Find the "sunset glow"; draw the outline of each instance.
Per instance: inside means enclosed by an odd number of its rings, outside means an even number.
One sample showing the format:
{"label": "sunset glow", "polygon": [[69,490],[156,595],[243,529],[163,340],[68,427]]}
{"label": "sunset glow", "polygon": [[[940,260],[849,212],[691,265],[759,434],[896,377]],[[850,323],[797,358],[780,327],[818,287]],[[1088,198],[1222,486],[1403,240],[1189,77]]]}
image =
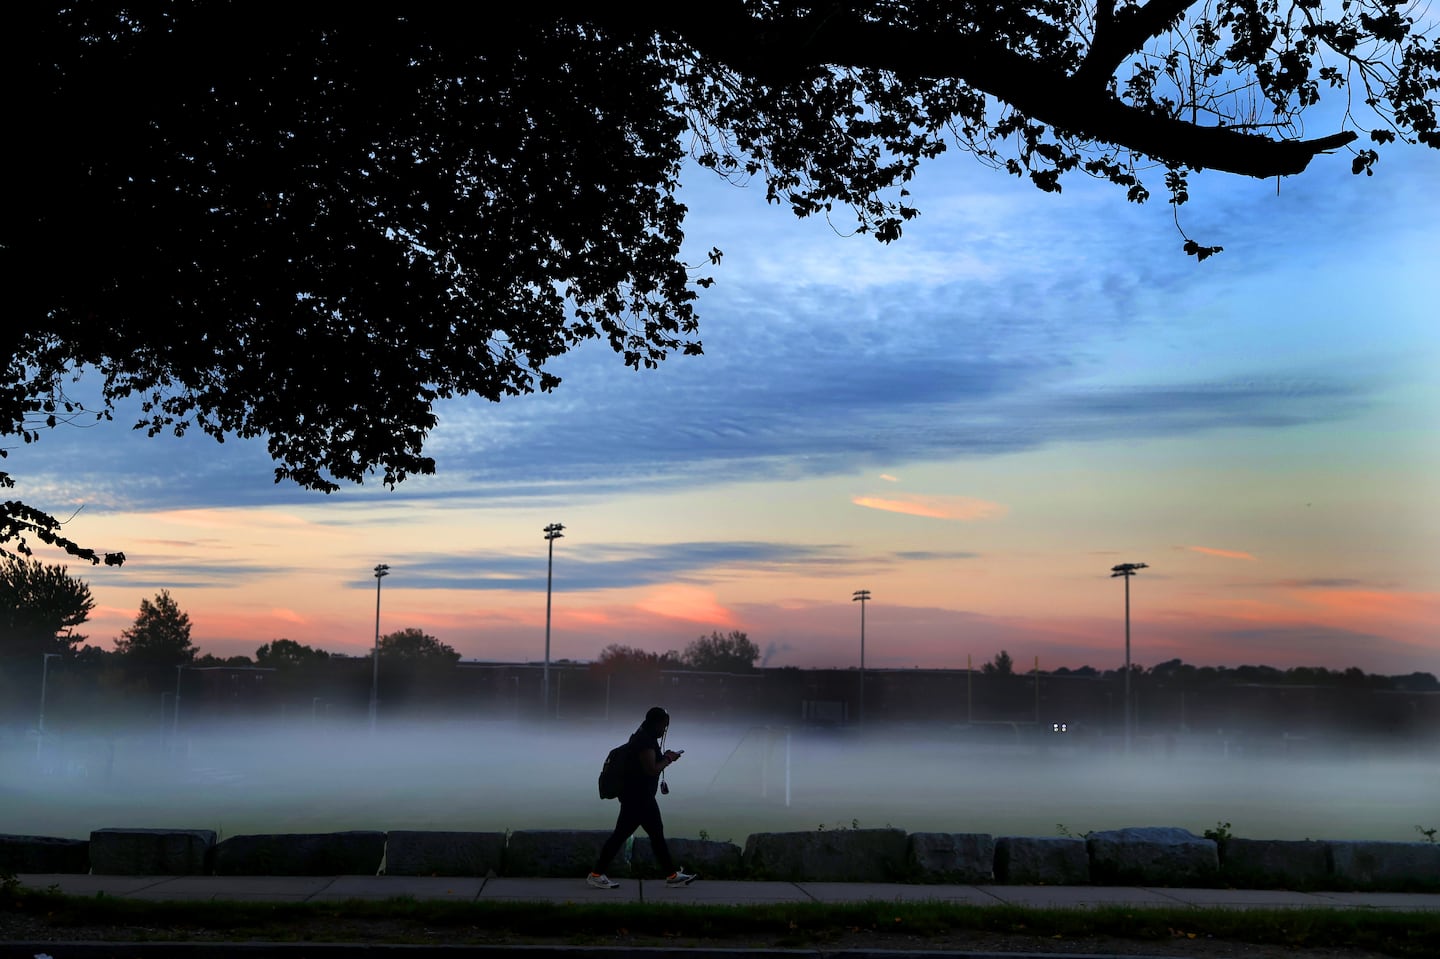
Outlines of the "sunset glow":
{"label": "sunset glow", "polygon": [[[1003,649],[1026,666],[1115,668],[1124,654],[1124,586],[1108,575],[1116,563],[1148,563],[1129,583],[1134,662],[1354,666],[1379,673],[1440,672],[1440,380],[1439,274],[1440,208],[1431,158],[1396,148],[1371,178],[1350,176],[1348,157],[1323,157],[1283,188],[1210,173],[1193,177],[1183,228],[1226,251],[1200,265],[1184,254],[1171,212],[1079,178],[1059,196],[943,158],[924,167],[913,189],[922,214],[889,246],[787,216],[755,189],[726,186],[701,169],[686,170],[687,232],[699,263],[712,245],[727,255],[699,300],[705,353],[631,372],[601,343],[585,343],[555,365],[564,382],[554,393],[441,402],[429,447],[439,471],[387,490],[375,482],[322,495],[275,483],[263,440],[146,437],[129,429],[130,408],[96,429],[57,429],[8,454],[18,498],[68,520],[67,536],[128,555],[123,568],[89,567],[40,551],[89,583],[98,605],[80,632],[108,649],[146,599],[167,588],[189,616],[201,651],[244,656],[279,637],[338,653],[365,655],[376,633],[376,562],[391,566],[378,594],[381,631],[420,627],[472,660],[537,661],[543,656],[549,580],[552,656],[589,661],[612,642],[665,652],[713,631],[745,630],[771,666],[848,666],[859,662],[859,609],[851,593],[866,588],[866,661],[876,669],[979,665]],[[550,564],[543,527],[563,522]]]}

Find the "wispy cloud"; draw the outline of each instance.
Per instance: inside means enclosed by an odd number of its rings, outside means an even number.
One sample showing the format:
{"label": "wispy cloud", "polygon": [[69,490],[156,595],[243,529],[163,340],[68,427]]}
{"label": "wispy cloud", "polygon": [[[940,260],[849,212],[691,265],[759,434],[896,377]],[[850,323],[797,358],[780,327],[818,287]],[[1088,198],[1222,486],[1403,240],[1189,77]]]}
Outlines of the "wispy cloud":
{"label": "wispy cloud", "polygon": [[1213,635],[1214,651],[1234,665],[1273,665],[1283,667],[1299,665],[1326,665],[1330,668],[1345,668],[1359,664],[1356,660],[1356,650],[1369,649],[1366,659],[1369,663],[1382,662],[1403,652],[1403,647],[1373,633],[1356,631],[1319,624],[1302,623],[1268,628],[1239,628],[1219,632]]}
{"label": "wispy cloud", "polygon": [[291,574],[297,571],[298,567],[239,560],[199,559],[192,556],[154,555],[141,552],[130,553],[124,566],[91,571],[84,577],[91,582],[103,575],[105,586],[150,589],[244,589],[263,579]]}
{"label": "wispy cloud", "polygon": [[141,514],[137,518],[148,524],[163,524],[189,528],[213,529],[256,528],[311,532],[322,528],[299,517],[272,511],[191,508],[157,511]]}
{"label": "wispy cloud", "polygon": [[907,562],[944,561],[953,560],[965,560],[979,558],[981,554],[967,551],[906,550],[908,551],[898,551],[894,554],[896,559]]}
{"label": "wispy cloud", "polygon": [[1215,596],[1207,603],[1206,614],[1221,622],[1229,621],[1227,628],[1331,631],[1340,630],[1359,635],[1381,634],[1398,648],[1404,646],[1433,646],[1435,636],[1440,635],[1440,593],[1399,590],[1306,588],[1286,591],[1257,598]]}
{"label": "wispy cloud", "polygon": [[[1109,329],[1131,330],[1157,321],[1128,315],[1122,304],[1145,287],[1138,276],[1108,276],[1038,289],[956,279],[918,291],[899,285],[862,293],[813,283],[805,286],[751,280],[706,299],[705,355],[673,358],[653,372],[627,373],[604,347],[589,343],[555,361],[565,382],[556,393],[513,397],[498,405],[470,398],[444,401],[428,445],[442,475],[412,478],[384,498],[389,502],[469,498],[489,506],[563,496],[603,497],[643,489],[671,489],[740,481],[794,480],[913,462],[999,456],[1058,444],[1182,436],[1229,428],[1276,429],[1338,420],[1364,407],[1380,384],[1355,371],[1288,371],[1272,364],[1255,374],[1228,371],[1202,378],[1173,369],[1147,369],[1144,375],[1121,379],[1107,361]],[[16,474],[38,483],[65,483],[68,498],[141,508],[315,504],[321,497],[288,483],[275,485],[263,443],[216,443],[202,436],[144,438],[115,427],[86,433],[83,459],[68,434],[56,434],[26,450]],[[374,494],[347,488],[326,502],[373,504]]]}
{"label": "wispy cloud", "polygon": [[1242,551],[1224,549],[1192,545],[1183,547],[1185,550],[1211,556],[1251,561],[1257,561],[1257,557],[1250,553]]}
{"label": "wispy cloud", "polygon": [[968,497],[952,496],[904,495],[896,498],[885,498],[873,496],[857,496],[851,499],[853,504],[866,508],[929,518],[964,521],[995,519],[1005,516],[1009,508],[1001,504]]}
{"label": "wispy cloud", "polygon": [[1276,585],[1289,589],[1343,589],[1360,587],[1366,585],[1365,581],[1353,578],[1311,578],[1295,580],[1295,579],[1279,581]]}
{"label": "wispy cloud", "polygon": [[[583,553],[556,556],[553,582],[568,592],[632,588],[714,578],[726,570],[765,571],[815,575],[831,568],[849,569],[860,560],[846,546],[819,544],[813,545],[752,541],[719,541],[660,544],[611,543],[587,544]],[[546,589],[547,567],[544,555],[484,552],[465,554],[418,554],[391,561],[392,586],[402,583],[408,589],[538,591]],[[354,589],[373,589],[373,580],[357,579],[348,584]]]}
{"label": "wispy cloud", "polygon": [[1322,608],[1329,614],[1339,619],[1380,624],[1403,622],[1428,625],[1433,631],[1431,636],[1440,634],[1440,593],[1366,589],[1330,589],[1309,591],[1299,594],[1305,602]]}

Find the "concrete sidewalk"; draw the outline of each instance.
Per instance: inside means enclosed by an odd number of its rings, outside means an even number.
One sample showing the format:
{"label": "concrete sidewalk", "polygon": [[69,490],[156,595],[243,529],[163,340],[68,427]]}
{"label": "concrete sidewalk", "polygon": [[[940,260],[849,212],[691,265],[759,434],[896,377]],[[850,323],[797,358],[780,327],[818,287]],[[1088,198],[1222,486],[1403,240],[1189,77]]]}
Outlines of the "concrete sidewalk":
{"label": "concrete sidewalk", "polygon": [[1149,887],[956,885],[698,880],[689,887],[669,888],[661,880],[622,880],[619,889],[603,890],[587,887],[582,878],[528,878],[356,876],[304,877],[198,876],[110,876],[79,874],[22,874],[17,878],[24,887],[86,897],[101,893],[116,897],[162,901],[231,900],[235,901],[326,902],[396,898],[480,902],[512,901],[563,903],[618,902],[672,903],[698,905],[744,905],[819,902],[838,903],[868,901],[939,901],[967,905],[1007,905],[1036,908],[1118,906],[1146,907],[1305,908],[1349,908],[1440,912],[1440,894],[1331,892],[1304,893],[1280,890],[1184,889]]}

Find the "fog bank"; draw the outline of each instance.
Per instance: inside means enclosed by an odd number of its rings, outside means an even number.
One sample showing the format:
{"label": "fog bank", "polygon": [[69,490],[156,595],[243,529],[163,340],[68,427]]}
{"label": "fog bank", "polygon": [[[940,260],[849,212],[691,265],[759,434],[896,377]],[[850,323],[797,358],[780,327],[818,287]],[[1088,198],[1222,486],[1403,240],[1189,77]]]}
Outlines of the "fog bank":
{"label": "fog bank", "polygon": [[[807,729],[735,725],[687,726],[678,715],[666,745],[687,751],[666,776],[672,792],[661,800],[669,834],[743,842],[751,832],[890,826],[912,831],[980,832],[995,835],[1053,835],[1127,826],[1174,825],[1200,832],[1224,821],[1234,835],[1253,838],[1419,840],[1416,827],[1440,827],[1440,751],[1378,756],[1356,746],[1328,750],[1222,743],[1210,738],[1136,743],[1129,759],[1111,742],[1034,734],[1014,728]],[[206,828],[221,834],[378,829],[513,830],[531,828],[610,828],[618,806],[597,798],[595,780],[606,752],[634,730],[630,723],[536,725],[457,722],[382,726],[374,735],[362,727],[232,725],[192,730],[188,735],[50,736],[38,752],[33,737],[0,741],[0,832],[85,838],[92,829],[115,827]]]}

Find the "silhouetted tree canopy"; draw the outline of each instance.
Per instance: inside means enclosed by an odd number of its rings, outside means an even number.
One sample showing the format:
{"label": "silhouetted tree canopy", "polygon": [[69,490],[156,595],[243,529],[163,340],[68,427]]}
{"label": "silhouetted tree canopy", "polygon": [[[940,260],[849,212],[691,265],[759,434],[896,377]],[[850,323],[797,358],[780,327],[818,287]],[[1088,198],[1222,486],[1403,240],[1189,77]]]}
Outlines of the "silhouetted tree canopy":
{"label": "silhouetted tree canopy", "polygon": [[191,664],[195,667],[254,667],[258,665],[249,657],[239,654],[228,656],[219,656],[211,653],[207,653],[197,657]]}
{"label": "silhouetted tree canopy", "polygon": [[[699,353],[695,287],[712,282],[680,259],[684,208],[675,195],[688,158],[726,178],[762,181],[769,199],[800,216],[820,214],[889,243],[916,212],[904,187],[925,161],[951,148],[1054,192],[1069,173],[1102,177],[1142,203],[1152,171],[1173,204],[1187,199],[1187,173],[1204,168],[1263,178],[1300,174],[1318,153],[1349,147],[1355,172],[1370,172],[1385,145],[1398,139],[1439,146],[1435,114],[1440,48],[1399,0],[1223,0],[779,3],[762,0],[600,3],[333,5],[163,2],[22,4],[11,10],[10,196],[0,235],[10,349],[0,376],[0,434],[25,441],[74,418],[110,417],[115,400],[140,399],[142,429],[267,439],[277,478],[326,491],[376,475],[388,485],[435,468],[423,449],[437,399],[469,393],[495,400],[559,385],[547,363],[586,340],[605,340],[628,367],[651,367],[675,352]],[[124,559],[79,545],[44,511],[14,500],[0,507],[0,542],[25,553],[32,538],[94,562]],[[98,398],[83,406],[70,380],[82,368],[95,371]],[[1184,249],[1202,259],[1218,249],[1186,239]]]}
{"label": "silhouetted tree canopy", "polygon": [[329,652],[313,648],[282,637],[256,649],[255,664],[262,667],[287,668],[309,665],[328,660],[330,656]]}
{"label": "silhouetted tree canopy", "polygon": [[985,663],[982,667],[982,672],[987,675],[1008,676],[1014,675],[1012,657],[1003,649],[994,658],[991,662]]}
{"label": "silhouetted tree canopy", "polygon": [[6,554],[0,556],[0,655],[8,657],[37,657],[47,653],[68,653],[87,638],[83,635],[74,633],[73,629],[87,621],[94,605],[89,586],[69,575],[66,567]]}
{"label": "silhouetted tree canopy", "polygon": [[412,662],[453,663],[460,661],[460,654],[448,645],[417,628],[408,628],[381,636],[379,643],[379,652],[382,659],[392,659]]}
{"label": "silhouetted tree canopy", "polygon": [[593,665],[596,670],[602,672],[657,672],[662,669],[677,668],[682,665],[679,654],[672,650],[664,653],[653,652],[630,646],[616,643],[608,645],[602,650]]}
{"label": "silhouetted tree canopy", "polygon": [[198,650],[191,642],[191,623],[188,614],[182,611],[168,591],[162,589],[153,600],[142,599],[139,612],[132,626],[124,631],[115,642],[116,653],[132,663],[148,667],[175,666],[192,662]]}
{"label": "silhouetted tree canopy", "polygon": [[681,654],[681,660],[687,667],[699,670],[729,672],[748,672],[754,669],[754,662],[762,655],[758,645],[751,641],[745,632],[733,630],[725,634],[715,631],[708,636],[703,636],[690,643]]}
{"label": "silhouetted tree canopy", "polygon": [[[1187,686],[1226,685],[1305,686],[1339,686],[1421,692],[1440,691],[1440,681],[1433,673],[1421,672],[1391,676],[1367,673],[1359,667],[1332,669],[1321,666],[1299,666],[1282,668],[1265,665],[1217,666],[1196,666],[1174,658],[1147,668],[1132,663],[1132,676],[1164,684],[1179,684]],[[1060,668],[1053,671],[1055,675],[1110,679],[1124,677],[1123,667],[1103,672],[1089,666],[1084,666],[1078,669]],[[991,667],[987,664],[985,670],[990,673]]]}

